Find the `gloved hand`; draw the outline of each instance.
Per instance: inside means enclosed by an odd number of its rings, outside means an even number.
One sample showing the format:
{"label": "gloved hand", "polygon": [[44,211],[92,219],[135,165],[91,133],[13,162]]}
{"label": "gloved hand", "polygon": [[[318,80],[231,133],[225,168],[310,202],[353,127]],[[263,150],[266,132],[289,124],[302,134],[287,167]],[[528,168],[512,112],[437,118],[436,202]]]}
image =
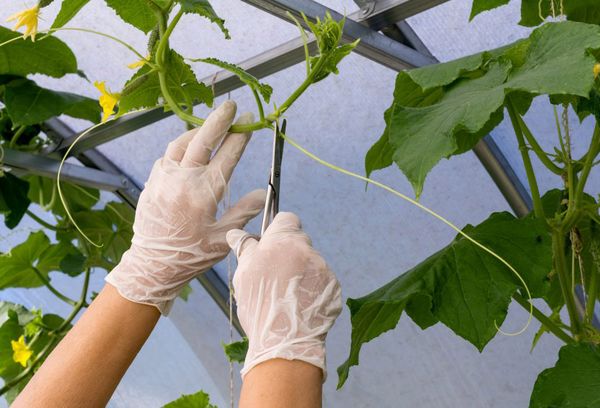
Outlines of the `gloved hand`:
{"label": "gloved hand", "polygon": [[[237,204],[224,213],[220,220],[216,219],[217,208],[233,171],[241,156],[251,134],[225,134],[233,121],[236,111],[235,102],[227,101],[211,113],[202,127],[187,132],[169,144],[164,157],[156,161],[138,203],[133,228],[134,234],[131,247],[123,256],[120,262],[105,280],[116,288],[122,296],[134,302],[156,306],[163,315],[167,314],[180,291],[189,281],[225,257],[229,250],[225,237],[228,230],[242,227],[263,209],[266,191],[256,190],[243,197]],[[237,123],[252,123],[252,115],[242,115]],[[222,144],[211,159],[211,154],[222,140]]]}
{"label": "gloved hand", "polygon": [[302,231],[300,221],[293,213],[279,213],[259,241],[241,229],[227,232],[227,241],[238,257],[238,266],[233,279],[234,294],[237,304],[237,315],[249,341],[249,348],[241,374],[242,378],[257,364],[276,358],[291,360],[301,360],[321,368],[324,382],[326,377],[325,348],[326,336],[342,309],[341,292],[339,282],[317,251],[312,248],[310,238]]}

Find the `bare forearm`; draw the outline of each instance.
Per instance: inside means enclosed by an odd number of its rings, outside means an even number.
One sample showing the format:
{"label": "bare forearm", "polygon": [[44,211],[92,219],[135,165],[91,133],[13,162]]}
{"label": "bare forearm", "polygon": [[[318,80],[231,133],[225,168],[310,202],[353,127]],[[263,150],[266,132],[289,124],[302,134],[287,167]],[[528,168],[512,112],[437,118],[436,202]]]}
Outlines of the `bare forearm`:
{"label": "bare forearm", "polygon": [[131,302],[120,296],[115,288],[107,284],[74,327],[51,354],[13,404],[13,408],[91,407],[104,407],[107,403],[122,377],[152,331],[161,314],[155,307]]}
{"label": "bare forearm", "polygon": [[244,378],[240,400],[240,408],[320,408],[322,403],[322,372],[320,368],[299,360],[290,361],[281,359],[273,359],[260,364],[251,369]]}

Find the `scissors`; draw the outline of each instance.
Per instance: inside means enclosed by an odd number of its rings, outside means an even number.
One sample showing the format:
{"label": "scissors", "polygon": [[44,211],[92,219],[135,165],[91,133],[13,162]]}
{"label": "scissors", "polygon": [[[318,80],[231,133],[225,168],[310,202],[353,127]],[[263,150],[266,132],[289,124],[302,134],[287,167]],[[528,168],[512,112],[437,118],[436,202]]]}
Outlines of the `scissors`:
{"label": "scissors", "polygon": [[285,134],[287,121],[284,119],[280,128],[277,122],[274,129],[273,147],[272,162],[269,180],[267,190],[267,195],[264,210],[261,231],[262,236],[279,210],[280,187],[281,167],[284,144],[284,139],[280,134]]}

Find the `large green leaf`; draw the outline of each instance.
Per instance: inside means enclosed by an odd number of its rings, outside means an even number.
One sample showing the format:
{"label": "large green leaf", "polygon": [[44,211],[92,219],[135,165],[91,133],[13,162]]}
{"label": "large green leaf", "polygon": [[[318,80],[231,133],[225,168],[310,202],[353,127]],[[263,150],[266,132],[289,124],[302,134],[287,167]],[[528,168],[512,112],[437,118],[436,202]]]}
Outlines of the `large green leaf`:
{"label": "large green leaf", "polygon": [[[522,285],[514,273],[498,260],[482,250],[459,234],[451,244],[410,270],[365,297],[348,300],[352,323],[351,351],[348,360],[338,368],[340,388],[347,378],[350,367],[358,364],[361,345],[396,327],[404,311],[423,329],[440,321],[480,350],[496,335],[498,326],[504,321],[512,295],[519,290],[525,294]],[[516,219],[510,213],[496,213],[476,227],[467,226],[463,231],[507,260],[520,274],[528,285],[533,297],[542,297],[548,289],[547,276],[550,271],[552,259],[550,238],[542,222],[532,219]]]}
{"label": "large green leaf", "polygon": [[533,390],[530,402],[530,408],[596,408],[600,407],[600,347],[596,345],[582,344],[571,344],[561,348],[558,361],[555,367],[544,370],[538,377]]}
{"label": "large green leaf", "polygon": [[210,399],[208,395],[202,391],[196,392],[198,393],[187,395],[183,395],[178,399],[167,404],[162,407],[164,408],[218,408],[210,403]]}
{"label": "large green leaf", "polygon": [[62,27],[70,21],[90,0],[63,0],[61,6],[60,10],[52,25],[52,28],[58,28]]}
{"label": "large green leaf", "polygon": [[504,106],[511,100],[521,115],[527,111],[533,97],[543,94],[552,96],[561,95],[572,95],[587,99],[594,85],[593,67],[596,61],[590,50],[600,50],[600,26],[572,22],[548,23],[534,31],[529,38],[499,49],[452,62],[399,73],[396,82],[393,104],[386,113],[386,128],[383,136],[367,157],[366,170],[378,169],[389,163],[390,149],[394,160],[412,184],[417,196],[421,193],[425,179],[430,170],[442,159],[470,150],[487,133],[501,122]]}
{"label": "large green leaf", "polygon": [[[77,62],[75,56],[68,46],[60,40],[54,37],[48,37],[41,41],[17,40],[4,45],[0,49],[0,74],[8,74],[20,76],[24,76],[37,73],[48,75],[54,77],[61,77],[69,73],[77,73]],[[0,43],[22,36],[22,34],[0,26]]]}
{"label": "large green leaf", "polygon": [[43,232],[39,231],[30,234],[26,241],[12,248],[10,252],[5,254],[0,255],[0,289],[11,287],[17,287],[30,288],[43,286],[44,284],[38,273],[45,279],[49,279],[48,274],[52,271],[59,271],[61,262],[65,257],[78,253],[77,249],[71,244],[67,242],[61,242],[53,245]]}
{"label": "large green leaf", "polygon": [[30,203],[28,196],[29,184],[25,181],[18,178],[9,173],[4,173],[0,178],[0,214],[4,214],[4,222],[7,228],[12,229],[18,225],[28,208]]}
{"label": "large green leaf", "polygon": [[206,18],[217,25],[218,25],[221,30],[225,36],[228,40],[230,37],[229,33],[227,29],[224,24],[224,20],[219,17],[216,13],[213,8],[210,4],[208,0],[177,0],[177,2],[181,4],[182,10],[187,13],[194,13]]}
{"label": "large green leaf", "polygon": [[217,66],[226,70],[236,75],[239,79],[253,90],[261,94],[266,103],[269,103],[273,90],[271,86],[264,83],[260,83],[258,79],[237,65],[220,60],[216,58],[199,58],[192,61],[198,61]]}
{"label": "large green leaf", "polygon": [[129,0],[125,1],[121,0],[105,0],[108,6],[112,8],[122,20],[146,33],[152,30],[158,23],[157,18],[152,9],[149,5],[147,0]]}
{"label": "large green leaf", "polygon": [[229,362],[233,362],[244,363],[249,347],[249,343],[248,338],[244,337],[241,341],[233,342],[228,344],[222,343],[223,348]]}
{"label": "large green leaf", "polygon": [[543,21],[541,15],[544,19],[553,15],[552,1],[554,4],[554,14],[561,14],[561,2],[563,7],[562,9],[568,20],[573,21],[595,24],[600,24],[600,7],[597,0],[532,0],[522,0],[521,5],[521,20],[519,24],[532,27],[541,24]]}
{"label": "large green leaf", "polygon": [[[190,66],[186,64],[181,56],[172,50],[167,61],[167,86],[171,94],[178,103],[185,105],[200,102],[212,107],[213,99],[213,94],[211,88],[198,81]],[[158,73],[152,70],[146,65],[139,70],[126,84],[121,95],[119,106],[119,114],[123,114],[136,109],[156,106],[162,98],[162,94],[159,81]]]}
{"label": "large green leaf", "polygon": [[5,86],[4,102],[11,120],[18,125],[32,125],[41,123],[50,118],[64,114],[96,123],[100,122],[100,107],[97,100],[70,93],[54,91],[40,87],[33,81],[26,79],[14,80]]}
{"label": "large green leaf", "polygon": [[472,20],[474,17],[482,12],[496,8],[509,3],[511,0],[473,0],[473,3],[469,20]]}

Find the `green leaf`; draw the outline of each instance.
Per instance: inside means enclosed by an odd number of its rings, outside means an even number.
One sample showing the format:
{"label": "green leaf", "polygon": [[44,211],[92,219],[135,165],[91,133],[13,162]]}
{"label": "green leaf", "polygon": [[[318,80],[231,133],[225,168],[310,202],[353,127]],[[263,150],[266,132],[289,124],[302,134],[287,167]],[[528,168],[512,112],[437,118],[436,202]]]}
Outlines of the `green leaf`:
{"label": "green leaf", "polygon": [[218,408],[210,403],[210,399],[208,395],[202,391],[196,392],[198,393],[187,395],[183,395],[178,399],[167,404],[162,407],[164,408]]}
{"label": "green leaf", "polygon": [[90,0],[63,0],[61,6],[60,10],[52,25],[52,28],[58,28],[62,27],[70,21]]}
{"label": "green leaf", "polygon": [[229,39],[230,37],[229,31],[227,29],[224,24],[224,20],[219,17],[216,13],[213,8],[210,4],[208,0],[177,0],[177,2],[181,4],[182,10],[186,13],[192,13],[197,14],[203,17],[216,24],[221,30],[226,38]]}
{"label": "green leaf", "polygon": [[226,355],[229,361],[232,362],[244,363],[248,351],[249,343],[248,338],[244,337],[242,341],[233,342],[229,344],[222,343],[223,348]]}
{"label": "green leaf", "polygon": [[53,117],[63,114],[97,123],[100,121],[100,107],[97,100],[70,93],[54,91],[40,87],[33,81],[26,79],[19,79],[6,85],[4,96],[4,101],[8,113],[14,124],[21,125],[32,125],[41,123]]}
{"label": "green leaf", "polygon": [[[508,4],[511,0],[474,0],[473,3],[469,20],[470,21],[477,15],[485,11],[489,10]],[[525,1],[527,0],[522,0]]]}
{"label": "green leaf", "polygon": [[150,32],[158,23],[157,17],[149,6],[147,0],[129,0],[125,1],[121,0],[105,0],[108,6],[112,8],[122,20],[131,25],[146,33]]}
{"label": "green leaf", "polygon": [[237,65],[214,58],[199,58],[192,61],[198,61],[217,66],[226,70],[236,75],[239,79],[253,90],[261,94],[265,102],[269,104],[273,89],[269,84],[260,83],[258,79]]}
{"label": "green leaf", "polygon": [[61,271],[72,277],[78,276],[80,274],[85,270],[85,264],[87,259],[80,251],[76,250],[76,252],[70,253],[65,256],[60,262],[59,266]]}
{"label": "green leaf", "polygon": [[600,24],[600,9],[597,0],[578,0],[574,1],[564,0],[522,0],[521,7],[521,18],[520,25],[532,27],[541,24],[543,21],[540,15],[545,18],[553,16],[551,3],[554,2],[554,10],[557,15],[561,13],[561,2],[562,4],[562,9],[568,20],[593,24]]}
{"label": "green leaf", "polygon": [[27,240],[11,249],[9,253],[0,255],[0,289],[11,287],[33,288],[43,286],[43,282],[35,271],[36,269],[44,278],[49,279],[48,274],[52,271],[59,271],[61,262],[67,255],[75,253],[77,251],[71,243],[62,242],[55,244],[51,244],[47,236],[43,232],[39,231],[30,234]]}
{"label": "green leaf", "polygon": [[179,294],[178,297],[182,299],[187,302],[189,298],[190,295],[193,291],[190,285],[188,284],[186,284],[182,289]]}
{"label": "green leaf", "polygon": [[600,346],[581,343],[563,346],[559,352],[559,358],[557,364],[552,368],[544,370],[538,377],[531,396],[529,408],[545,408],[552,407],[559,408],[563,407],[584,408],[600,408],[600,398],[599,394],[600,384]]}
{"label": "green leaf", "polygon": [[[344,384],[351,366],[358,364],[359,353],[362,345],[396,326],[404,311],[423,329],[440,321],[481,351],[497,332],[497,327],[504,321],[512,295],[517,291],[525,293],[521,283],[512,271],[499,261],[463,237],[459,234],[450,245],[430,257],[409,271],[368,295],[358,299],[349,299],[347,303],[351,312],[352,330],[351,348],[349,358],[338,370],[340,387]],[[467,226],[463,231],[507,260],[522,276],[534,297],[542,297],[548,289],[547,278],[552,263],[551,240],[542,222],[534,219],[517,219],[508,212],[492,214],[486,221],[476,227]]]}
{"label": "green leaf", "polygon": [[[171,94],[177,102],[184,105],[200,102],[212,107],[213,99],[213,94],[211,88],[198,81],[190,66],[186,64],[181,56],[172,50],[167,61],[167,85]],[[162,99],[162,94],[159,81],[158,73],[154,71],[148,66],[143,66],[126,84],[121,95],[119,106],[119,115],[123,114],[136,109],[157,106]]]}
{"label": "green leaf", "polygon": [[[38,73],[48,75],[54,77],[61,77],[69,73],[77,73],[77,62],[75,56],[68,46],[60,40],[54,37],[48,37],[41,41],[17,40],[0,47],[0,74],[7,74],[21,76]],[[22,36],[22,34],[0,26],[0,43]]]}
{"label": "green leaf", "polygon": [[12,229],[16,227],[19,223],[28,209],[30,202],[28,198],[29,183],[9,173],[5,173],[0,178],[0,213],[4,214],[4,222],[7,228]]}
{"label": "green leaf", "polygon": [[596,61],[590,50],[600,50],[600,27],[583,23],[563,22],[547,24],[533,31],[529,38],[499,49],[448,63],[400,73],[396,81],[393,104],[386,113],[388,144],[381,140],[366,162],[367,169],[376,169],[390,162],[379,159],[389,157],[391,148],[393,160],[400,168],[412,184],[417,196],[421,193],[425,179],[430,170],[442,159],[468,151],[484,136],[500,123],[503,117],[503,108],[510,99],[522,115],[527,111],[532,99],[538,95],[572,95],[587,98],[594,86],[593,67]]}

